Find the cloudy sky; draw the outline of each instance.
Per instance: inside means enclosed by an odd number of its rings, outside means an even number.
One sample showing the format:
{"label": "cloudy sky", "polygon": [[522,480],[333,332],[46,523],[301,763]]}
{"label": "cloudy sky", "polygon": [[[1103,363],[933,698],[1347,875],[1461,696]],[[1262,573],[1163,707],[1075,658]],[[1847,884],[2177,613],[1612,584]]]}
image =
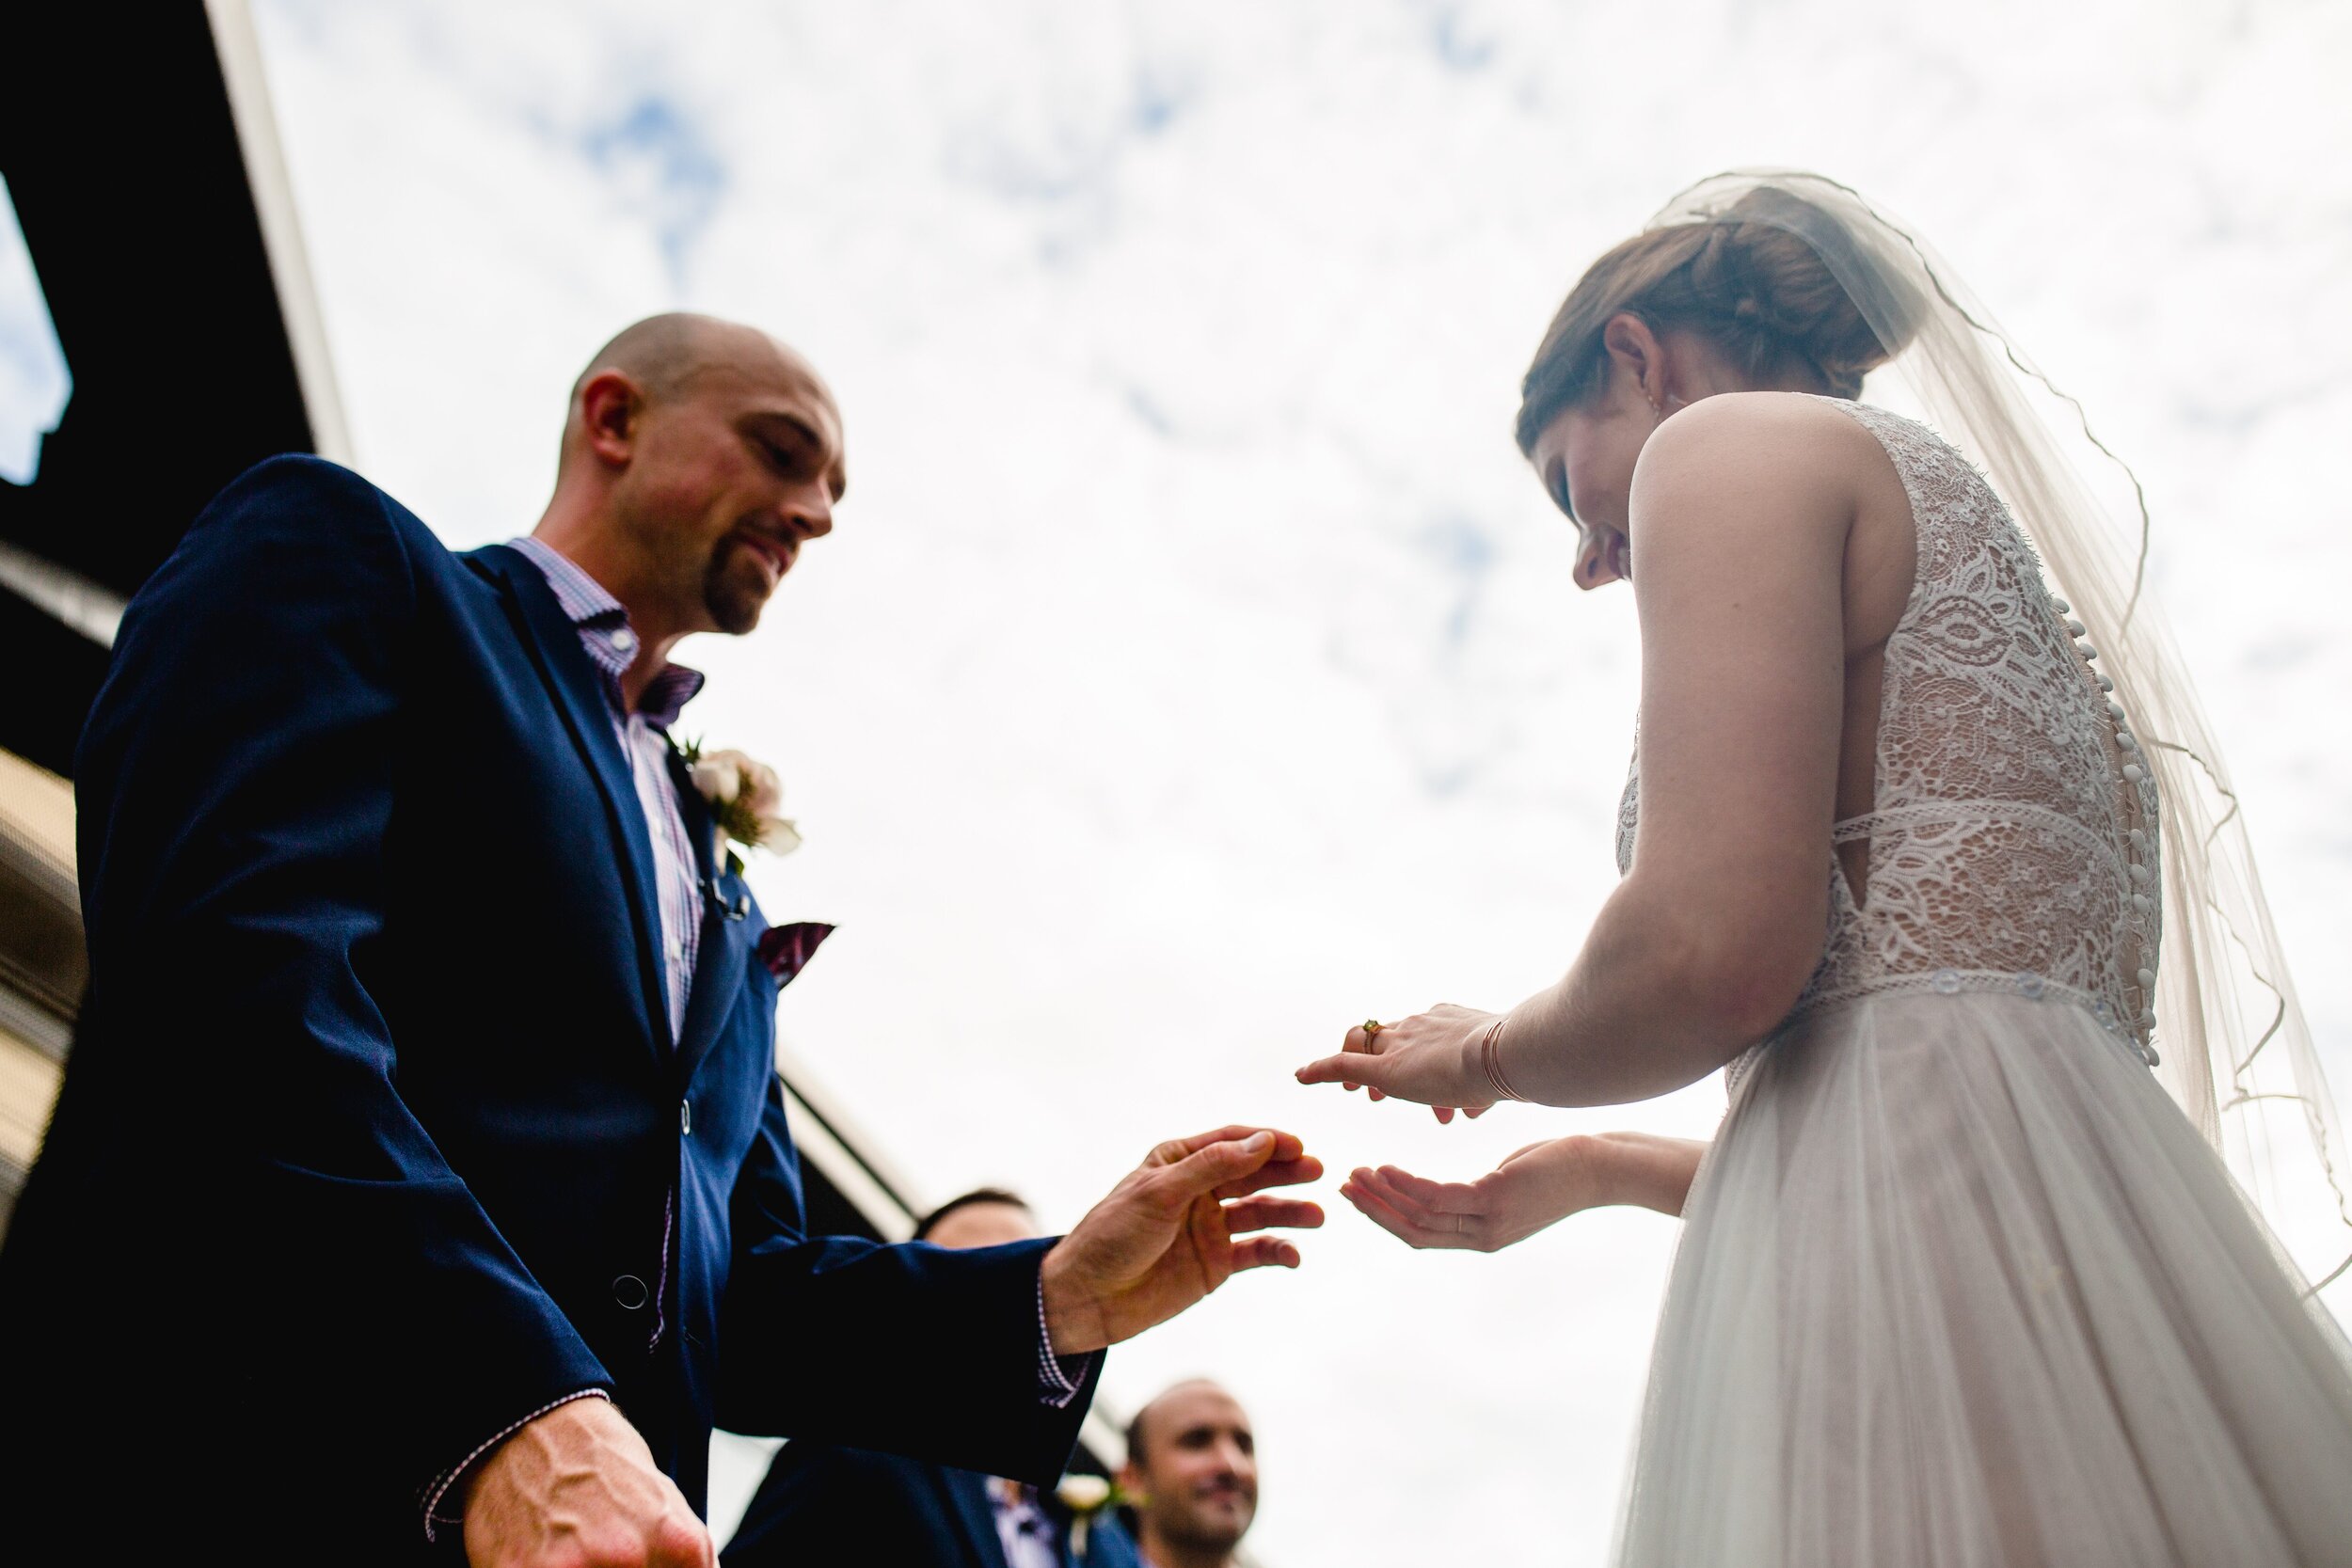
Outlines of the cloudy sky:
{"label": "cloudy sky", "polygon": [[[2352,171],[2341,81],[2352,63],[2352,8],[2308,0],[2208,4],[1502,3],[646,5],[257,0],[266,61],[361,467],[461,546],[527,531],[546,495],[567,381],[595,344],[629,318],[682,305],[758,322],[813,355],[846,406],[853,483],[835,534],[808,552],[756,639],[690,651],[715,677],[686,726],[781,767],[808,845],[754,875],[772,916],[837,920],[842,932],[784,1003],[786,1035],[930,1196],[1001,1180],[1065,1224],[1159,1138],[1244,1117],[1295,1126],[1337,1167],[1383,1158],[1467,1178],[1532,1138],[1611,1124],[1704,1133],[1722,1107],[1718,1082],[1614,1114],[1504,1110],[1470,1127],[1293,1085],[1288,1071],[1365,1014],[1513,1002],[1557,974],[1612,881],[1610,818],[1629,746],[1637,657],[1629,598],[1569,590],[1570,542],[1508,440],[1518,372],[1581,266],[1690,180],[1731,165],[1812,166],[1862,186],[1927,232],[2139,468],[2159,519],[2156,570],[2232,752],[2309,1007],[2344,1079],[2352,1032],[2352,744],[2342,733],[2352,546],[2339,455],[2352,417]],[[1104,1398],[1122,1410],[1180,1374],[1226,1380],[1259,1418],[1266,1473],[1257,1551],[1269,1568],[1604,1559],[1674,1227],[1651,1214],[1590,1215],[1497,1258],[1413,1255],[1341,1206],[1297,1275],[1256,1276],[1112,1357]]]}

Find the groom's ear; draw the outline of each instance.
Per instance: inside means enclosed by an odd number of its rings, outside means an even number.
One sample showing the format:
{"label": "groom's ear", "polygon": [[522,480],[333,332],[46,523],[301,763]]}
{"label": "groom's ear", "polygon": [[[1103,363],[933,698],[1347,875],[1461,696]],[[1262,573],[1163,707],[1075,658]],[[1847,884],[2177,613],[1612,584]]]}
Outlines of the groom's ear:
{"label": "groom's ear", "polygon": [[587,449],[607,465],[623,467],[630,461],[643,415],[644,396],[636,382],[624,372],[609,369],[598,372],[582,385],[579,395],[582,437]]}

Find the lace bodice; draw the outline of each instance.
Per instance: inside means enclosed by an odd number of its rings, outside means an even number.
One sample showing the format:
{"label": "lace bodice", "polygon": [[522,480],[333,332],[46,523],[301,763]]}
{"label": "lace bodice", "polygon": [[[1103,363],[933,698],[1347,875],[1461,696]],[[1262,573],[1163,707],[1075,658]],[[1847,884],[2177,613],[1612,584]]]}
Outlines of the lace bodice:
{"label": "lace bodice", "polygon": [[[2156,787],[2090,648],[2043,583],[2036,555],[2002,502],[1961,453],[1922,425],[1876,408],[1837,402],[1888,451],[1910,500],[1919,545],[1914,592],[1885,648],[1873,811],[1835,824],[1828,859],[1832,906],[1824,956],[1788,1022],[1825,1006],[1878,991],[1999,990],[2080,1004],[2146,1057],[2160,917]],[[1639,804],[1639,743],[1618,817],[1619,871],[1631,869]],[[1836,845],[1867,840],[1867,874],[1858,901],[1836,857]]]}

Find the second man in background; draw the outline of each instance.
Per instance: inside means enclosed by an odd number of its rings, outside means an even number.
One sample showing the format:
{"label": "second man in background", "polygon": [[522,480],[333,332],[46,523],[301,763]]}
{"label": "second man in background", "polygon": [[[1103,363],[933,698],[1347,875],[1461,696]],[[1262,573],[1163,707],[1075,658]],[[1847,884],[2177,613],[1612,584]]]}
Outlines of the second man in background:
{"label": "second man in background", "polygon": [[[794,1441],[781,1449],[722,1557],[726,1568],[784,1568],[787,1564],[886,1563],[898,1568],[1138,1568],[1135,1544],[1106,1508],[1074,1532],[1071,1512],[1058,1497],[1002,1478],[845,1446]],[[960,1251],[1034,1240],[1041,1231],[1023,1199],[1001,1189],[982,1188],[950,1199],[919,1223],[914,1239]]]}

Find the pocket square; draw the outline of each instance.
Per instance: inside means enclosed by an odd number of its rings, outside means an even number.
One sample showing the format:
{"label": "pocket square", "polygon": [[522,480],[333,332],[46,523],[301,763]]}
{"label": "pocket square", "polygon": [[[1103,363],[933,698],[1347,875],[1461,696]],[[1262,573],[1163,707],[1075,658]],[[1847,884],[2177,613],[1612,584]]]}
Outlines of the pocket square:
{"label": "pocket square", "polygon": [[780,987],[789,984],[835,927],[830,924],[809,922],[769,927],[757,940],[756,950],[760,958],[776,977]]}

